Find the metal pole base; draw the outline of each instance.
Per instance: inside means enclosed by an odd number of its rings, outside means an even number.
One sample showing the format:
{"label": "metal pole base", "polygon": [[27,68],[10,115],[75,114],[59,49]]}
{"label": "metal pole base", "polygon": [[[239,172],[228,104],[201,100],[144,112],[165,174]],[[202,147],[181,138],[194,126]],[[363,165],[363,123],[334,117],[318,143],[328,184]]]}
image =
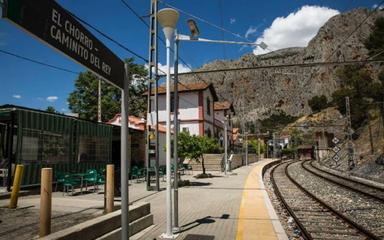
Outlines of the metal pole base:
{"label": "metal pole base", "polygon": [[173,234],[169,235],[166,233],[164,233],[160,235],[159,238],[162,239],[175,239],[180,235],[178,234]]}

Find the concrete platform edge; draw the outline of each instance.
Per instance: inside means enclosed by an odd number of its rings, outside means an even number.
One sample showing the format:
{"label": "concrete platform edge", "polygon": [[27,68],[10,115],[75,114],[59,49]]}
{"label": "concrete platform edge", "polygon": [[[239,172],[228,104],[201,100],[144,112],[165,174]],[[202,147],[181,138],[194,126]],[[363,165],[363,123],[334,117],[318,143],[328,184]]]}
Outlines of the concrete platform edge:
{"label": "concrete platform edge", "polygon": [[264,169],[271,167],[271,165],[277,164],[280,160],[276,160],[265,165],[262,172],[260,172],[259,179],[260,186],[262,186],[264,199],[268,212],[269,215],[272,221],[272,224],[275,232],[279,240],[288,240],[288,236],[287,236],[285,231],[281,224],[281,223],[277,215],[266,190],[265,191],[265,186],[263,180],[263,174],[265,171]]}

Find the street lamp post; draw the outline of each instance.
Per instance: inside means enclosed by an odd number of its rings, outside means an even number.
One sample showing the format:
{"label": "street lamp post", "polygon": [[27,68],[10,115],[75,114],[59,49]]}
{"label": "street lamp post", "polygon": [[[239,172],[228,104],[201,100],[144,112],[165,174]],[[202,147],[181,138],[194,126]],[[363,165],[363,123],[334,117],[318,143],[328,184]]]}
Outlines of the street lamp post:
{"label": "street lamp post", "polygon": [[128,104],[129,100],[129,89],[130,79],[128,65],[129,64],[125,63],[125,74],[124,85],[121,94],[122,94],[121,103],[121,164],[121,225],[121,239],[125,240],[129,239],[129,191],[128,187],[129,185],[129,181],[128,177],[130,166],[130,156],[128,152],[128,148],[130,143],[128,141],[129,128],[128,123],[129,118],[128,115],[129,108]]}
{"label": "street lamp post", "polygon": [[225,174],[226,176],[229,169],[228,162],[228,153],[227,148],[228,148],[227,144],[228,146],[227,140],[228,136],[227,138],[227,123],[228,121],[227,116],[225,116],[224,121],[224,147],[225,153],[224,152],[225,167]]}
{"label": "street lamp post", "polygon": [[[178,167],[178,133],[179,131],[178,112],[179,103],[178,98],[178,41],[179,40],[175,39],[174,44],[174,93],[173,97],[174,103],[174,143],[173,145],[174,149],[173,153],[174,175],[173,200],[173,231],[179,231],[178,210]],[[178,31],[175,31],[176,36]]]}
{"label": "street lamp post", "polygon": [[167,181],[166,186],[166,232],[161,237],[168,239],[173,239],[174,237],[172,230],[172,202],[171,179],[171,128],[170,109],[171,105],[170,86],[171,75],[170,70],[170,51],[171,41],[177,22],[179,18],[179,14],[176,10],[169,8],[164,8],[158,12],[158,19],[165,35],[166,39],[166,54],[167,66],[166,75],[167,73],[166,82],[166,145],[166,177]]}
{"label": "street lamp post", "polygon": [[[180,14],[175,10],[171,8],[164,8],[158,12],[157,16],[166,38],[167,60],[166,83],[166,162],[166,176],[167,180],[166,187],[166,205],[167,209],[166,214],[166,232],[161,237],[171,239],[175,237],[172,232],[172,205],[171,176],[171,153],[170,114],[170,46],[172,37]],[[232,44],[261,46],[264,50],[268,46],[263,42],[259,44],[246,42],[237,42],[229,41],[213,40],[198,38],[199,31],[194,20],[189,19],[188,24],[192,36],[188,36],[180,34],[175,34],[175,58],[178,58],[178,45],[179,41],[189,41],[206,42],[217,43]],[[177,162],[175,163],[174,202],[174,217],[175,229],[178,229],[178,202],[177,179]],[[225,129],[225,161],[226,165],[225,170],[228,171],[227,142],[227,129]],[[177,142],[178,120],[176,110],[175,112],[175,125],[174,123],[175,134],[174,141]],[[176,65],[174,74],[175,78],[175,91],[177,91],[177,72],[178,70]],[[175,143],[174,160],[177,161],[177,143]],[[178,100],[175,95],[175,109],[178,104]],[[175,64],[178,65],[178,59],[175,59]]]}

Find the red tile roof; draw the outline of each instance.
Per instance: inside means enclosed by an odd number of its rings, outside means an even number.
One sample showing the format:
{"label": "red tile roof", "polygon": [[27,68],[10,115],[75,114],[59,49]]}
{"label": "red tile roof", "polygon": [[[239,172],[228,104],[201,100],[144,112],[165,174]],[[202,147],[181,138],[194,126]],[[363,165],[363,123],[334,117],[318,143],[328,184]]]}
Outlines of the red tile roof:
{"label": "red tile roof", "polygon": [[227,101],[223,101],[221,102],[215,102],[214,105],[214,109],[215,111],[224,110],[231,109],[235,113],[234,108],[231,102]]}
{"label": "red tile roof", "polygon": [[[133,116],[129,116],[129,127],[140,131],[144,131],[146,123],[144,119],[137,117]],[[122,114],[118,113],[110,120],[107,122],[110,124],[118,126],[121,126],[121,115]],[[166,128],[164,125],[160,124],[159,125],[159,132],[165,133],[166,132]],[[153,127],[155,127],[154,125]]]}

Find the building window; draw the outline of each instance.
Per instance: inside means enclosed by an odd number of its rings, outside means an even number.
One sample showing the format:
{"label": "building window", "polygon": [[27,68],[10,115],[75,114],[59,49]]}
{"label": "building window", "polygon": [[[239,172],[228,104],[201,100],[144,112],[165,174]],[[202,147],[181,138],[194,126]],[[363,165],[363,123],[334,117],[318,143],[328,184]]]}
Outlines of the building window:
{"label": "building window", "polygon": [[182,130],[182,132],[189,133],[189,128],[187,127],[183,127]]}
{"label": "building window", "polygon": [[205,135],[209,137],[213,136],[212,135],[211,130],[209,128],[205,130]]}
{"label": "building window", "polygon": [[173,112],[174,112],[174,107],[175,109],[174,102],[174,96],[175,95],[171,94],[171,98],[170,102],[171,100],[170,106],[171,104],[170,108],[171,107],[170,111]]}
{"label": "building window", "polygon": [[207,109],[207,114],[210,115],[211,113],[211,103],[209,98],[207,97],[206,101]]}

